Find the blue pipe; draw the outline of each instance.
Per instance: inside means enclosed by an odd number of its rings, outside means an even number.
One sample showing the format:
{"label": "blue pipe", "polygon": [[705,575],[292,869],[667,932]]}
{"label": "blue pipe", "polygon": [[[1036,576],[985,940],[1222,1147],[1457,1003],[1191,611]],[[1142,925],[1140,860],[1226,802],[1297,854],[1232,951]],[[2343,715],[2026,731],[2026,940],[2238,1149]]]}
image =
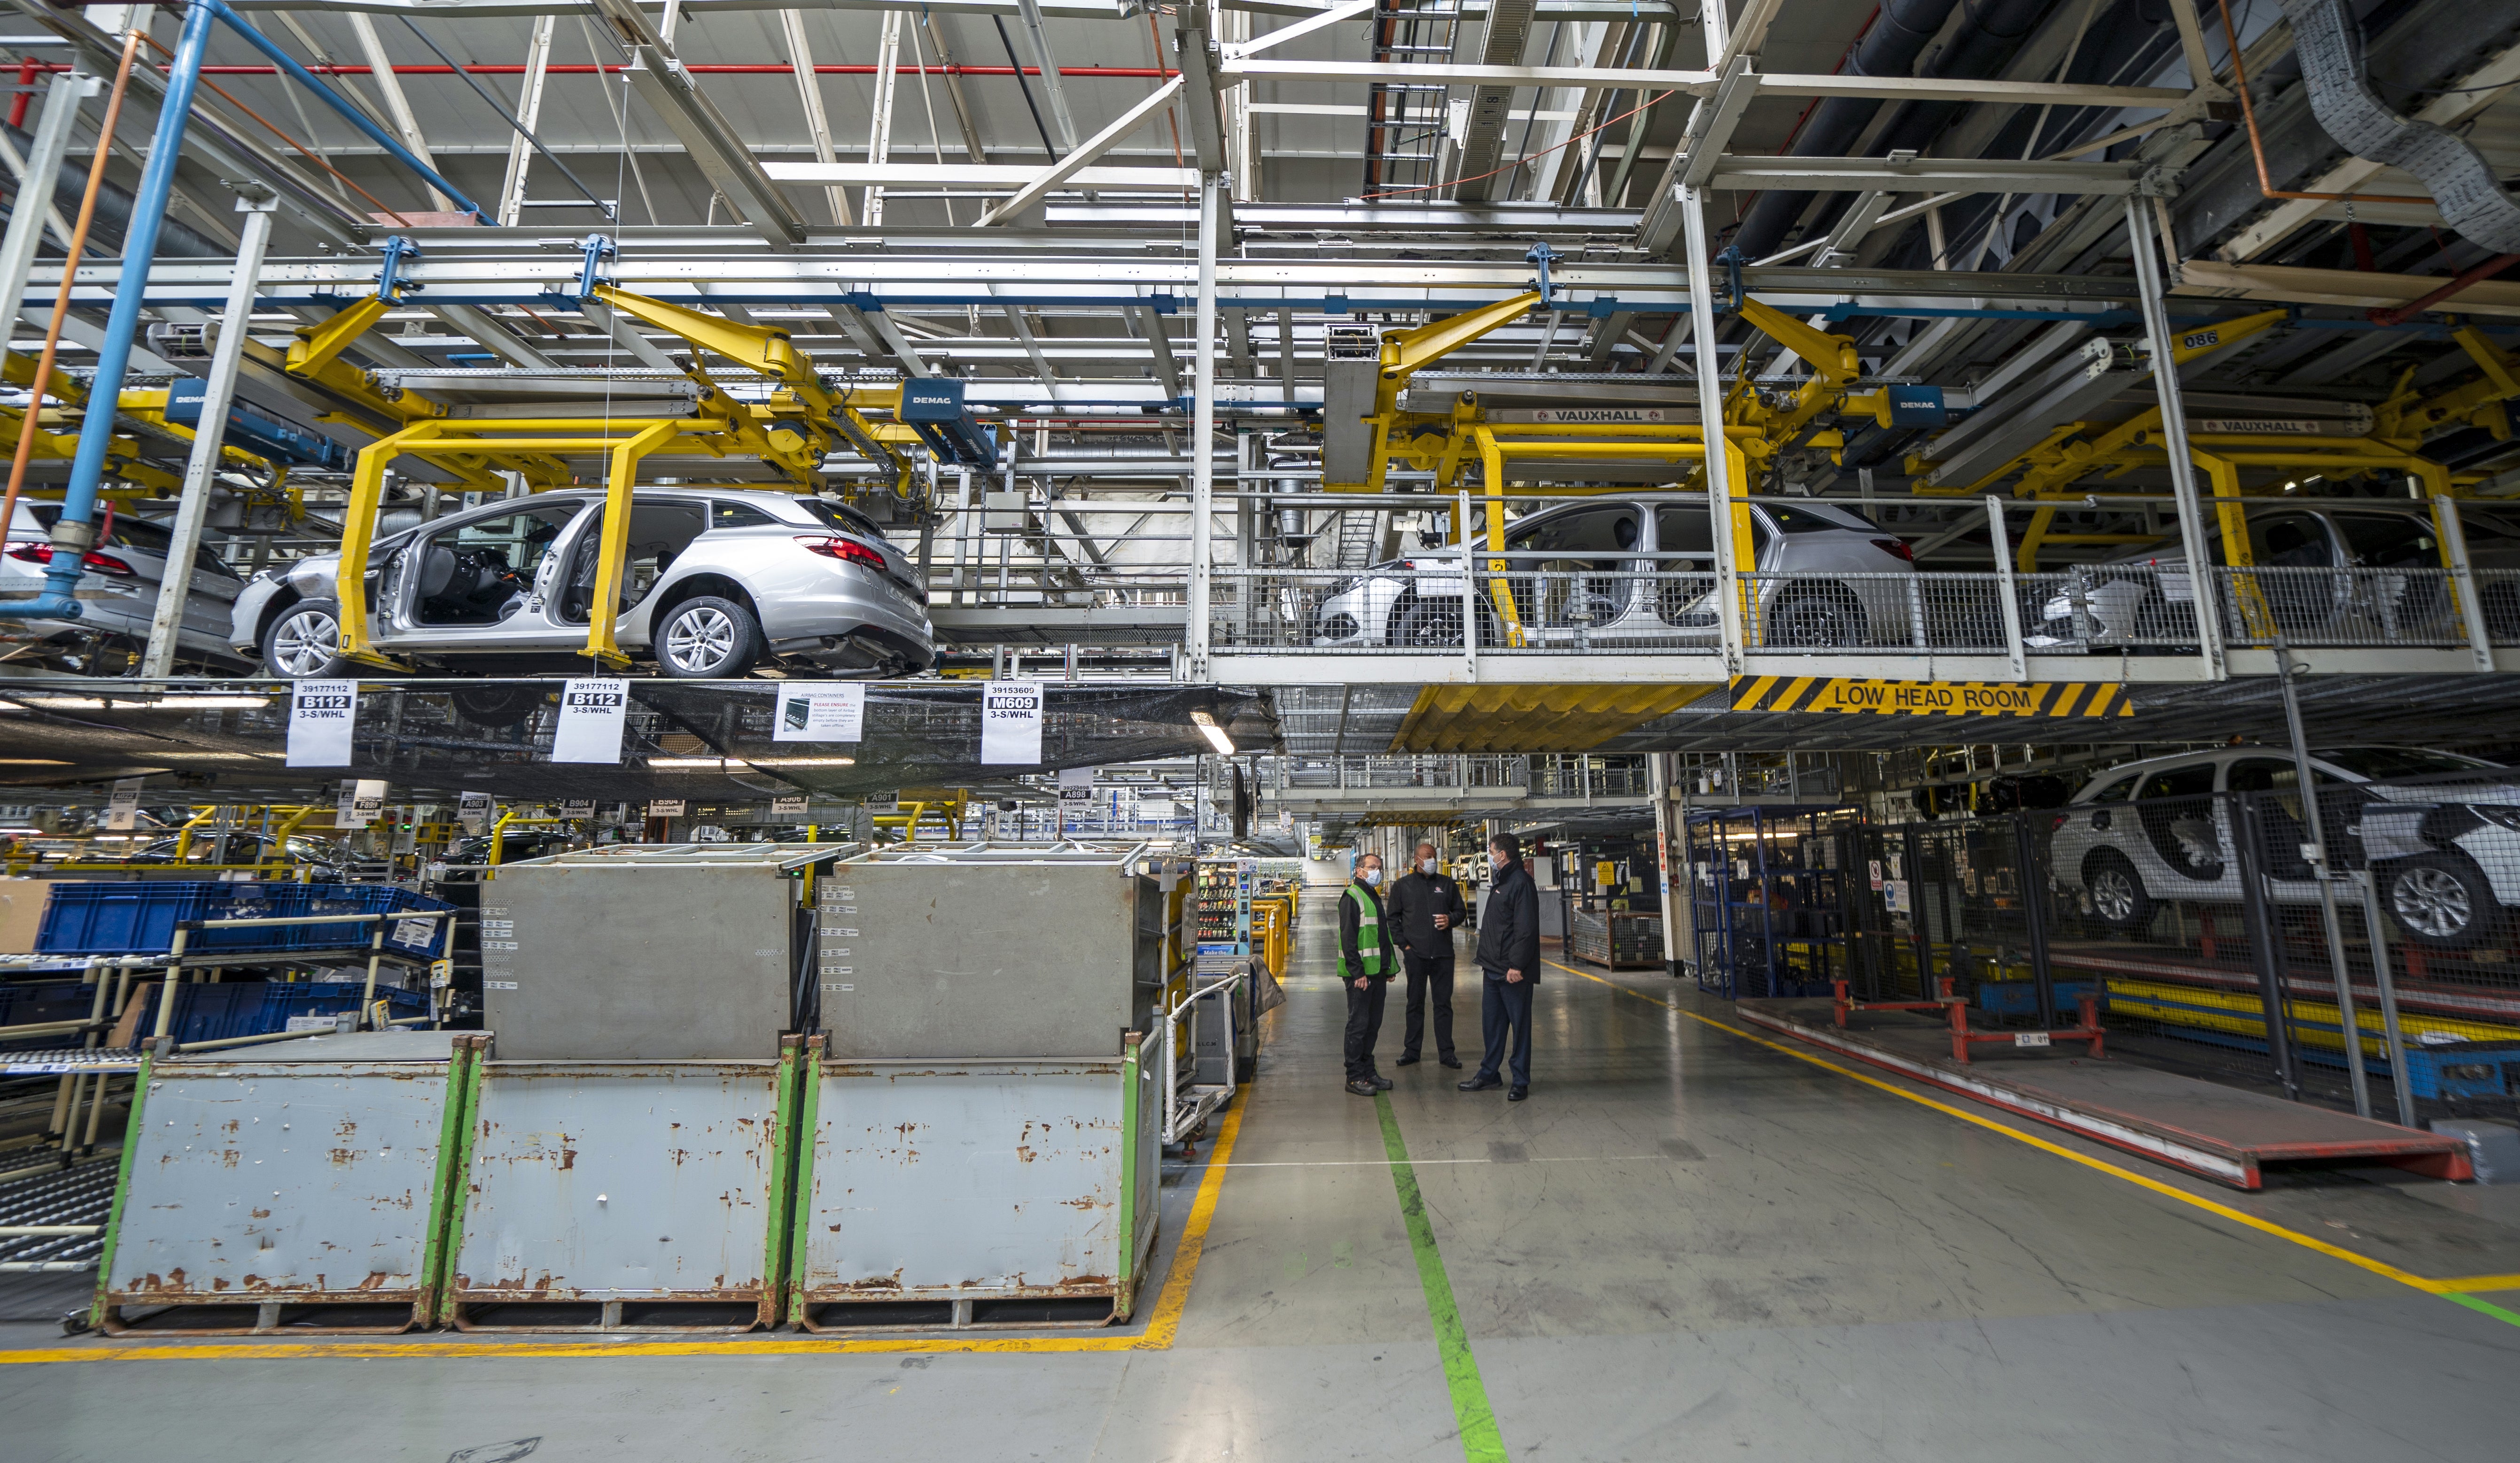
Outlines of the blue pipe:
{"label": "blue pipe", "polygon": [[158,121],[124,240],[121,271],[87,397],[88,402],[60,515],[53,528],[54,553],[47,567],[43,589],[34,599],[0,603],[0,619],[79,618],[83,612],[74,595],[93,540],[92,527],[98,492],[152,266],[175,179],[175,171],[213,23],[222,20],[386,149],[389,154],[479,218],[481,210],[414,155],[351,109],[347,103],[242,20],[221,0],[188,0],[184,24],[168,72]]}
{"label": "blue pipe", "polygon": [[222,0],[191,0],[195,9],[205,9],[225,22],[249,44],[270,59],[280,70],[308,88],[366,136],[381,145],[389,156],[423,178],[428,184],[485,224],[490,220],[481,208],[426,162],[255,28],[246,23]]}

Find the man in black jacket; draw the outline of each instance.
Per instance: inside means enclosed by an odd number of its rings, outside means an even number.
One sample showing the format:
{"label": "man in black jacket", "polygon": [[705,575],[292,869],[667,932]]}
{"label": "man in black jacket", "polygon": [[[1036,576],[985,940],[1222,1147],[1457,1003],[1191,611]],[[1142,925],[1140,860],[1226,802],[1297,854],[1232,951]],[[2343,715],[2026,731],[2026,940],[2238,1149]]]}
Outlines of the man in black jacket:
{"label": "man in black jacket", "polygon": [[1533,993],[1540,970],[1539,908],[1536,888],[1522,864],[1519,843],[1511,834],[1498,834],[1489,846],[1494,876],[1481,917],[1476,956],[1484,978],[1482,1016],[1485,1052],[1480,1070],[1458,1086],[1463,1091],[1478,1091],[1501,1086],[1499,1069],[1507,1063],[1508,1034],[1511,1038],[1509,1102],[1528,1097]]}
{"label": "man in black jacket", "polygon": [[1387,901],[1408,985],[1403,1052],[1396,1066],[1418,1064],[1425,1031],[1428,998],[1432,994],[1434,1038],[1441,1066],[1457,1069],[1462,1065],[1455,1050],[1452,1000],[1455,971],[1455,931],[1467,914],[1457,881],[1440,871],[1437,849],[1433,844],[1421,844],[1416,848],[1417,866],[1392,884]]}
{"label": "man in black jacket", "polygon": [[1347,1090],[1359,1096],[1372,1096],[1394,1085],[1377,1073],[1372,1056],[1384,1009],[1388,981],[1400,964],[1378,892],[1382,873],[1380,856],[1369,853],[1357,856],[1352,879],[1339,899],[1338,971],[1348,998],[1344,1052]]}

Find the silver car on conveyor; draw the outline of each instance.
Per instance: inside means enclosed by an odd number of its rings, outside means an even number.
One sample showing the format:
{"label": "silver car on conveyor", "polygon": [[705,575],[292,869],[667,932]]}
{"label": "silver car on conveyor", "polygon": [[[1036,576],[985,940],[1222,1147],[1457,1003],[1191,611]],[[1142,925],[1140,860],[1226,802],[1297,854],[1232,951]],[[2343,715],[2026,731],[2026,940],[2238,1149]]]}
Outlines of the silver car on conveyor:
{"label": "silver car on conveyor", "polygon": [[[1508,526],[1503,547],[1511,560],[1506,578],[1527,645],[1598,651],[1714,640],[1719,633],[1707,498],[1697,492],[1647,492],[1591,499],[1532,514]],[[1853,510],[1815,502],[1754,505],[1751,516],[1758,585],[1758,639],[1771,647],[1816,648],[1898,642],[1909,635],[1912,554],[1905,542]],[[1461,552],[1457,549],[1379,563],[1329,589],[1311,617],[1311,644],[1328,648],[1432,647],[1462,644]],[[1475,599],[1481,644],[1500,644],[1492,580],[1481,574]],[[1487,549],[1483,533],[1472,540],[1473,556]]]}
{"label": "silver car on conveyor", "polygon": [[[933,632],[917,568],[865,515],[832,500],[761,489],[657,487],[635,491],[616,641],[623,651],[674,678],[737,678],[775,659],[835,672],[897,674],[926,669],[933,661]],[[373,642],[380,651],[433,668],[487,668],[510,672],[581,668],[605,513],[603,492],[555,491],[494,501],[387,535],[373,546],[368,583]],[[229,635],[232,646],[286,679],[349,673],[338,648],[338,555],[323,554],[257,575],[237,596]]]}
{"label": "silver car on conveyor", "polygon": [[[82,574],[74,593],[82,611],[78,618],[19,621],[10,630],[16,641],[0,647],[0,673],[44,667],[85,674],[130,674],[146,647],[173,537],[165,526],[139,518],[124,507],[111,513],[96,545],[83,556]],[[177,626],[177,666],[226,672],[243,667],[232,658],[226,635],[233,603],[245,580],[217,555],[205,547],[197,549],[188,597]],[[22,499],[15,507],[0,553],[0,597],[22,598],[42,593],[55,551],[50,538],[62,505]]]}

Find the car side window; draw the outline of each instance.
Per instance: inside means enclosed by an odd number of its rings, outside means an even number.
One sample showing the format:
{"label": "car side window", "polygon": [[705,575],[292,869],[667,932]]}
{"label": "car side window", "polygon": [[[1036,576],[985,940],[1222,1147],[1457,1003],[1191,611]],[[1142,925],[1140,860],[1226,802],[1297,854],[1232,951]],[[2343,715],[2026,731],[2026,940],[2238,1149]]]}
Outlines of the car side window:
{"label": "car side window", "polygon": [[777,524],[770,515],[748,504],[724,500],[712,500],[710,505],[709,527],[713,529],[736,528]]}
{"label": "car side window", "polygon": [[2290,761],[2272,758],[2251,758],[2232,763],[2227,771],[2227,789],[2236,793],[2254,793],[2295,789],[2298,785],[2297,770]]}
{"label": "car side window", "polygon": [[[1657,508],[1655,514],[1658,552],[1662,554],[1685,554],[1701,557],[1711,564],[1713,550],[1709,511],[1703,506],[1665,505]],[[1674,561],[1669,567],[1676,570],[1692,567],[1693,561]]]}
{"label": "car side window", "polygon": [[2138,797],[2145,800],[2204,796],[2213,793],[2216,768],[2213,762],[2162,770],[2145,779]]}
{"label": "car side window", "polygon": [[2093,803],[2116,803],[2128,800],[2138,780],[2136,776],[2130,775],[2116,781],[2095,794],[2088,800]]}

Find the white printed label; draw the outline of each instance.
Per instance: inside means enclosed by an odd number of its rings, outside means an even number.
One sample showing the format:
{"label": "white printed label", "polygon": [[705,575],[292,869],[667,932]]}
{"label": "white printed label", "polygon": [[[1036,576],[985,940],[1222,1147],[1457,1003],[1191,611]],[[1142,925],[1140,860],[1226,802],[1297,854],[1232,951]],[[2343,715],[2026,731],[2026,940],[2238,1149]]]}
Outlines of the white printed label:
{"label": "white printed label", "polygon": [[808,799],[801,797],[772,799],[770,812],[773,817],[802,818],[807,813]]}
{"label": "white printed label", "polygon": [[685,816],[688,803],[688,800],[652,800],[647,805],[647,816],[651,818],[672,818]]}
{"label": "white printed label", "polygon": [[494,803],[490,795],[482,792],[466,792],[460,797],[458,820],[468,833],[478,836],[490,826],[494,815]]}
{"label": "white printed label", "polygon": [[774,741],[855,743],[862,740],[867,688],[859,682],[787,682],[781,686],[773,729]]}
{"label": "white printed label", "polygon": [[627,680],[619,678],[573,678],[564,682],[552,754],[553,762],[619,764],[626,724]]}
{"label": "white printed label", "polygon": [[436,922],[417,919],[404,919],[396,921],[388,941],[398,945],[413,947],[426,947],[433,941]]}
{"label": "white printed label", "polygon": [[982,729],[980,762],[984,764],[1037,764],[1042,760],[1045,686],[1040,680],[1012,680],[986,683],[982,689]]}
{"label": "white printed label", "polygon": [[2052,1045],[2050,1033],[2042,1032],[2020,1032],[2014,1034],[2014,1045],[2018,1048],[2047,1048]]}
{"label": "white printed label", "polygon": [[108,806],[106,828],[112,831],[131,831],[136,825],[137,808],[145,778],[128,778],[115,781]]}
{"label": "white printed label", "polygon": [[386,782],[373,778],[342,781],[337,806],[336,827],[339,829],[359,829],[371,825],[382,812]]}
{"label": "white printed label", "polygon": [[513,981],[484,980],[484,989],[514,990],[518,989],[518,982]]}
{"label": "white printed label", "polygon": [[343,766],[352,763],[352,740],[357,699],[356,680],[301,680],[294,683],[286,753],[287,766]]}

